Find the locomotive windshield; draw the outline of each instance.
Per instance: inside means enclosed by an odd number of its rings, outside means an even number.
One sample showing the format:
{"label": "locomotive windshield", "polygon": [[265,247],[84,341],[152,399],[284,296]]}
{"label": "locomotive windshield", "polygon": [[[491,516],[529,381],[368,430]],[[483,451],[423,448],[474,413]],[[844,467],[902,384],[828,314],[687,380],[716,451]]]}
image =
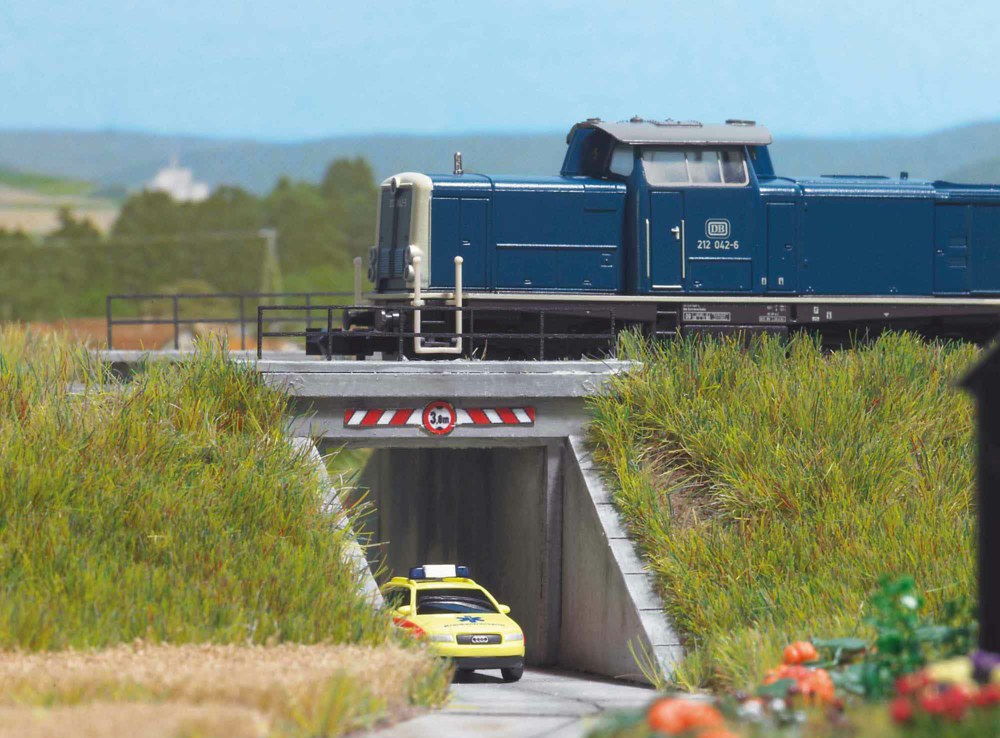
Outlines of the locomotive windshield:
{"label": "locomotive windshield", "polygon": [[643,170],[650,185],[656,186],[679,185],[698,185],[740,186],[748,184],[749,178],[743,149],[739,147],[703,147],[691,148],[665,147],[661,148],[647,148],[642,151]]}
{"label": "locomotive windshield", "polygon": [[408,187],[400,187],[394,190],[384,186],[381,195],[381,206],[379,236],[379,249],[405,248],[409,244],[411,207],[412,199],[412,189]]}

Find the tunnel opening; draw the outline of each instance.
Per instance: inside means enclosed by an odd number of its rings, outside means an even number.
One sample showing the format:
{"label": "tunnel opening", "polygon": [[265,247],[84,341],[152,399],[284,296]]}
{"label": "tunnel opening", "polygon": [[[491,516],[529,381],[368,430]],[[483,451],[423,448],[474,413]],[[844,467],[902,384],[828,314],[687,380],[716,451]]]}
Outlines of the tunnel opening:
{"label": "tunnel opening", "polygon": [[680,653],[676,636],[663,617],[662,605],[649,584],[647,575],[586,455],[569,438],[535,444],[458,446],[426,445],[381,446],[370,449],[347,502],[368,508],[356,530],[372,572],[384,583],[392,576],[406,576],[410,567],[430,563],[469,565],[472,577],[511,609],[511,615],[525,632],[526,665],[564,668],[644,682],[645,678],[633,654],[646,651],[664,667]]}
{"label": "tunnel opening", "polygon": [[499,601],[511,607],[511,615],[525,631],[527,665],[553,665],[558,663],[561,593],[562,481],[561,477],[562,449],[556,446],[484,448],[375,448],[360,476],[356,495],[366,495],[373,509],[365,516],[361,537],[366,540],[370,565],[383,582],[391,576],[405,576],[410,567],[428,563],[453,563],[469,565],[472,578],[489,590]]}

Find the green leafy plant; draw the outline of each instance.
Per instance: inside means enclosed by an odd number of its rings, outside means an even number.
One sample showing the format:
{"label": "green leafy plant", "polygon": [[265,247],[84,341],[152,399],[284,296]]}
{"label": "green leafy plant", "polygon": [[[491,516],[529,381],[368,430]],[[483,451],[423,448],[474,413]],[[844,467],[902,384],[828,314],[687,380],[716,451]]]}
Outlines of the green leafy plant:
{"label": "green leafy plant", "polygon": [[911,576],[893,577],[883,576],[869,600],[870,614],[862,620],[874,630],[874,639],[869,643],[857,638],[812,641],[829,656],[828,666],[837,667],[832,673],[835,684],[846,691],[876,699],[891,696],[898,677],[916,672],[932,660],[966,654],[972,649],[976,631],[976,624],[969,605],[957,599],[943,604],[941,617],[935,621],[925,620],[922,615],[925,600]]}

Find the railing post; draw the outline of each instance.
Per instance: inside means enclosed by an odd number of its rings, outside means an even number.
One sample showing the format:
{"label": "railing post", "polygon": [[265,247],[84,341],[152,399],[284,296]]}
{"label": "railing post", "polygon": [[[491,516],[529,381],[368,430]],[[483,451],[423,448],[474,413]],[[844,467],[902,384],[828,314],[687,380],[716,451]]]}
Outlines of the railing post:
{"label": "railing post", "polygon": [[331,306],[327,306],[327,349],[326,360],[331,361],[332,359],[332,341],[333,319],[333,311],[335,309]]}
{"label": "railing post", "polygon": [[469,355],[470,359],[474,358],[475,321],[475,308],[470,308],[469,325],[469,329],[470,333],[469,338]]}
{"label": "railing post", "polygon": [[403,327],[405,319],[405,311],[400,310],[400,315],[398,320],[396,321],[396,325],[398,337],[397,361],[403,361],[404,344]]}
{"label": "railing post", "polygon": [[613,356],[617,357],[616,324],[616,317],[614,308],[610,308],[611,326],[611,335],[610,346]]}
{"label": "railing post", "polygon": [[245,309],[245,296],[241,294],[239,301],[241,344],[241,351],[246,351]]}
{"label": "railing post", "polygon": [[107,342],[107,347],[110,351],[113,347],[112,310],[112,296],[108,295],[106,298],[106,320]]}
{"label": "railing post", "polygon": [[308,292],[305,296],[305,302],[307,317],[306,323],[306,327],[307,331],[311,328],[311,296]]}
{"label": "railing post", "polygon": [[257,334],[256,338],[257,348],[257,358],[258,360],[262,359],[262,337],[264,332],[263,329],[263,313],[265,306],[261,304],[258,304],[257,325]]}
{"label": "railing post", "polygon": [[544,361],[545,355],[545,310],[541,309],[539,313],[539,324],[540,344],[539,359]]}
{"label": "railing post", "polygon": [[174,336],[174,349],[179,351],[179,299],[177,295],[173,295],[173,314]]}

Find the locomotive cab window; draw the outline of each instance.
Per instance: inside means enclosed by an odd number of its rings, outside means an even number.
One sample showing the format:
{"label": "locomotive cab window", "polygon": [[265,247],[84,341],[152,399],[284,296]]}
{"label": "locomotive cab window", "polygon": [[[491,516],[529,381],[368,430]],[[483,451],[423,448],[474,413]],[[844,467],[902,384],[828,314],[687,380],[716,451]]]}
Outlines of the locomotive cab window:
{"label": "locomotive cab window", "polygon": [[647,148],[642,151],[643,170],[649,184],[655,186],[743,186],[750,182],[743,149],[738,147],[709,147],[687,148],[672,147],[668,148]]}
{"label": "locomotive cab window", "polygon": [[632,146],[625,144],[617,144],[613,150],[609,167],[609,172],[613,175],[628,177],[632,173],[634,166],[634,158]]}

